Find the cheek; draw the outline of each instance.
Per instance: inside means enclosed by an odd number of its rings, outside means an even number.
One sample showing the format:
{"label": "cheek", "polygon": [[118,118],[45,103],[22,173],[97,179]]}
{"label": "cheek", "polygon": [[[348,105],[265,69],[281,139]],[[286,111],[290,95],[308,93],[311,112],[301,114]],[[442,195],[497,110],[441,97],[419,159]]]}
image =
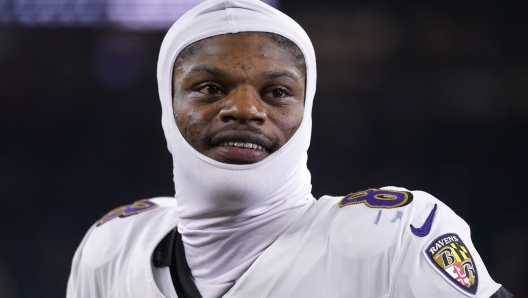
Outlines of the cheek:
{"label": "cheek", "polygon": [[303,115],[303,109],[295,109],[293,110],[285,111],[281,111],[277,116],[277,125],[281,132],[283,136],[283,141],[285,142],[289,140],[294,134],[302,123]]}
{"label": "cheek", "polygon": [[295,133],[301,124],[302,122],[303,116],[303,112],[301,111],[296,113],[296,117],[290,121],[290,127],[289,125],[290,131],[290,138]]}
{"label": "cheek", "polygon": [[176,123],[180,131],[186,140],[191,144],[193,139],[197,138],[197,134],[201,131],[204,125],[203,116],[195,111],[191,110],[192,111],[181,112],[177,114],[176,119]]}

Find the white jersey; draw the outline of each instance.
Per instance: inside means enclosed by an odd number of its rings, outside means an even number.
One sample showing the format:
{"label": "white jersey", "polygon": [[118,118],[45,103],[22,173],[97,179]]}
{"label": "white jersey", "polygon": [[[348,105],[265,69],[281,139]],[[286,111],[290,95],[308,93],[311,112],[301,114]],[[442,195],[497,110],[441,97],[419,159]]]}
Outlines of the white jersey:
{"label": "white jersey", "polygon": [[[396,188],[383,188],[358,192],[342,197],[324,196],[310,209],[285,230],[271,246],[266,249],[223,297],[317,297],[408,298],[416,297],[439,298],[475,297],[489,298],[501,287],[491,279],[472,242],[468,225],[447,206],[427,193]],[[178,225],[179,220],[175,213],[176,201],[172,198],[154,198],[113,210],[90,229],[76,252],[68,285],[67,298],[142,297],[177,297],[168,268],[153,268],[152,255],[159,242]]]}

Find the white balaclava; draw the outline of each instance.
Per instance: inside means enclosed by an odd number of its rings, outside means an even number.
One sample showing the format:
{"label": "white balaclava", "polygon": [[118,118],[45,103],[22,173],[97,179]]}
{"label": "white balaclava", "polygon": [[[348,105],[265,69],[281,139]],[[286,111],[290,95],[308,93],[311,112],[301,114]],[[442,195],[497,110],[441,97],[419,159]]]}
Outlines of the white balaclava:
{"label": "white balaclava", "polygon": [[[177,201],[177,213],[181,220],[178,227],[183,239],[187,260],[198,288],[204,297],[221,297],[249,267],[253,262],[294,220],[312,206],[314,199],[311,193],[311,177],[307,165],[307,152],[310,143],[312,119],[311,114],[316,82],[316,65],[314,51],[309,37],[297,23],[281,12],[258,0],[209,0],[200,4],[181,17],[169,30],[162,44],[158,62],[157,77],[162,110],[162,125],[173,160],[174,169],[175,197]],[[307,67],[305,104],[302,123],[290,140],[281,148],[260,162],[245,165],[225,164],[204,156],[188,144],[177,127],[174,119],[172,101],[172,76],[174,63],[181,50],[192,43],[210,37],[225,34],[234,34],[240,32],[270,32],[286,37],[297,45],[304,55]]]}

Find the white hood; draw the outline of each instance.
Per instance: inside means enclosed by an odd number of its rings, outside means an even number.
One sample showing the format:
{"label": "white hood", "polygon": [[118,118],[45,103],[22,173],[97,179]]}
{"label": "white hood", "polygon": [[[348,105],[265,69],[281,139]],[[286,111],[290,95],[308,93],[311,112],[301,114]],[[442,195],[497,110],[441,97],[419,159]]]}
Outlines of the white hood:
{"label": "white hood", "polygon": [[[175,192],[178,216],[182,219],[178,229],[183,236],[188,262],[203,297],[209,296],[203,291],[208,291],[201,283],[227,288],[247,269],[258,255],[278,237],[291,221],[309,208],[313,202],[311,191],[311,177],[306,164],[312,124],[311,114],[316,82],[316,67],[314,50],[308,37],[302,28],[288,16],[258,0],[208,0],[198,5],[179,19],[168,32],[162,44],[158,62],[157,78],[162,110],[162,124],[169,150],[173,156]],[[171,92],[173,64],[180,51],[191,43],[212,36],[247,31],[267,32],[279,34],[293,41],[303,52],[307,66],[305,108],[302,124],[292,138],[280,149],[258,163],[245,165],[225,164],[204,156],[189,145],[177,127],[173,116]]]}

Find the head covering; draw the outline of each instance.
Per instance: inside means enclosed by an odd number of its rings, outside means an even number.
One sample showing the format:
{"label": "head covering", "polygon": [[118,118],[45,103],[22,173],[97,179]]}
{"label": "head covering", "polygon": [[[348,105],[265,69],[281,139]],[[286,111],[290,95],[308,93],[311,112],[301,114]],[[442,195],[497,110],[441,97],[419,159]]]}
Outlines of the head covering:
{"label": "head covering", "polygon": [[[311,178],[306,163],[311,134],[311,114],[316,82],[316,68],[314,51],[308,36],[298,24],[285,14],[258,0],[208,0],[200,4],[181,17],[169,30],[162,44],[159,56],[157,73],[160,98],[162,106],[162,124],[169,150],[173,156],[175,192],[178,215],[181,219],[179,230],[183,237],[188,262],[199,289],[204,297],[208,296],[207,292],[214,296],[230,287],[251,264],[261,252],[277,238],[293,219],[303,213],[312,205],[314,200],[311,194]],[[181,134],[174,120],[171,92],[173,65],[179,53],[187,46],[194,42],[210,37],[225,34],[235,34],[239,32],[270,32],[286,37],[297,45],[304,55],[307,67],[305,105],[302,123],[290,140],[281,148],[261,161],[253,164],[239,165],[221,163],[203,155],[190,146]]]}

